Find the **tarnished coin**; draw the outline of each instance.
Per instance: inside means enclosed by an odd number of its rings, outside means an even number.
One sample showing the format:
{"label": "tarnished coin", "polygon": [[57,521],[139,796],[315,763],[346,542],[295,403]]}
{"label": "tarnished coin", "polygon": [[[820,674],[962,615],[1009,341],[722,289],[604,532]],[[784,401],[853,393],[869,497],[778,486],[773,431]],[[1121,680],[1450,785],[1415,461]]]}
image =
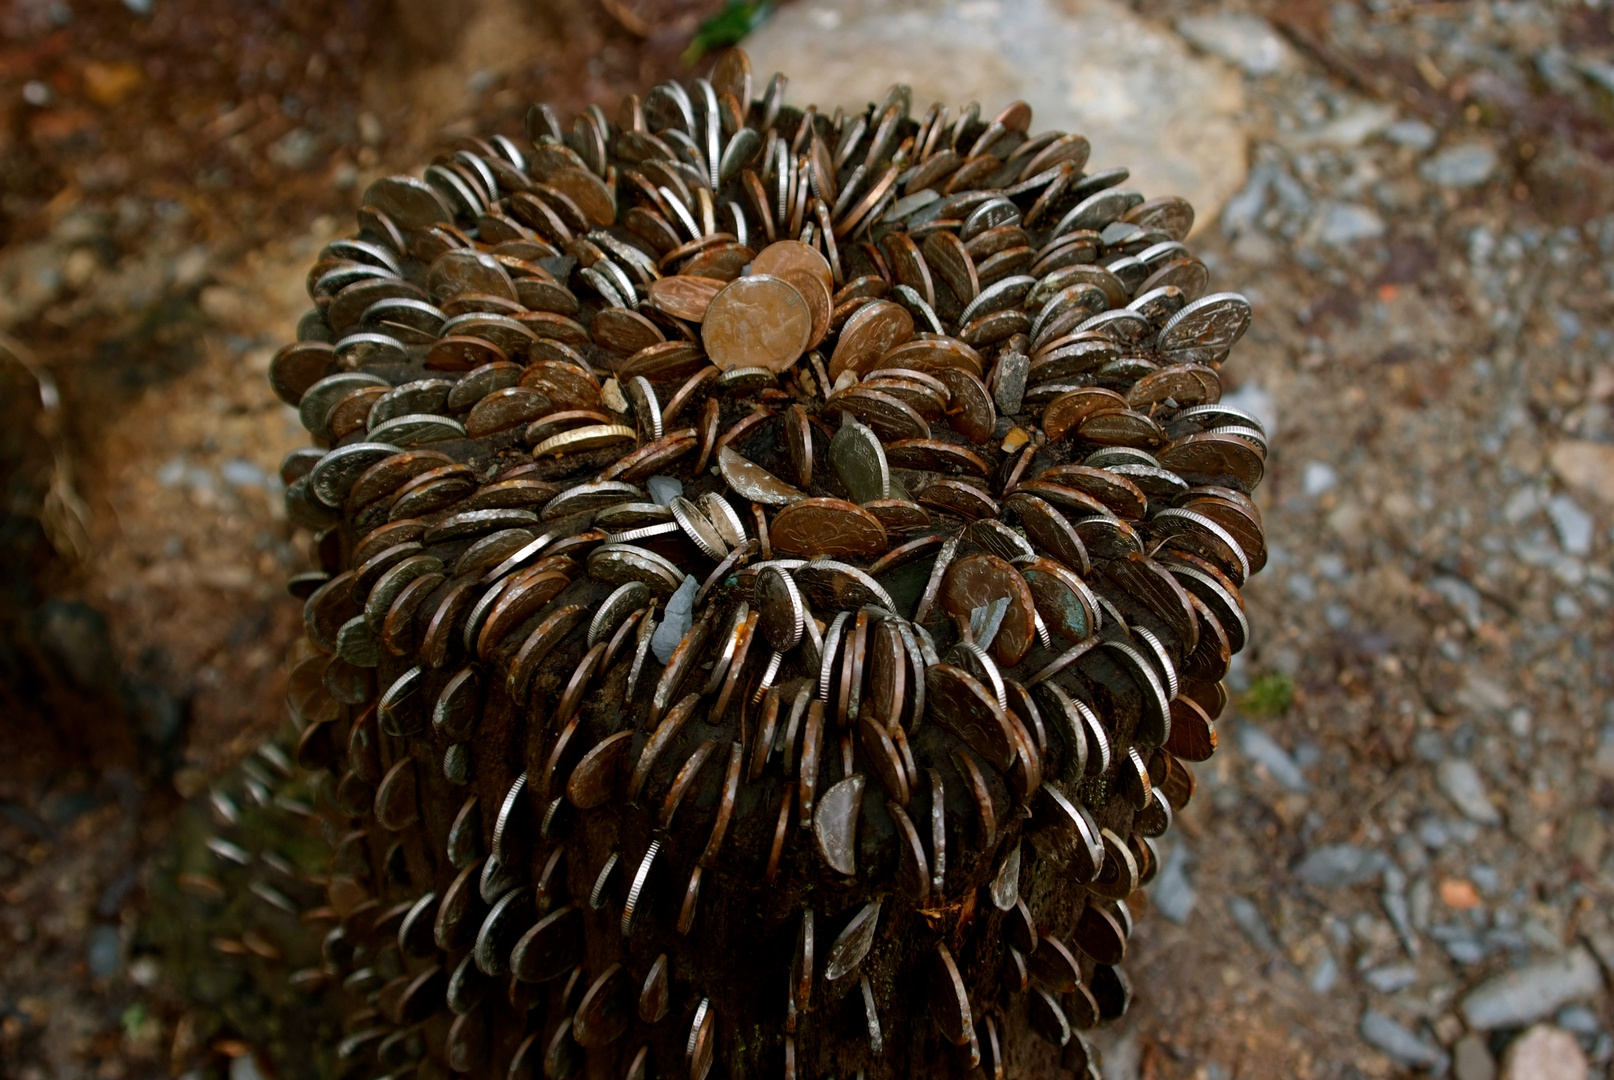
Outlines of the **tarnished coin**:
{"label": "tarnished coin", "polygon": [[[796,567],[792,572],[817,609],[823,611],[843,611],[869,604],[889,610],[895,610],[895,603],[887,591],[867,573],[849,564],[828,558],[818,558]],[[826,632],[824,656],[826,664],[833,650]]]}
{"label": "tarnished coin", "polygon": [[831,379],[838,379],[843,372],[850,370],[861,376],[873,369],[877,363],[893,349],[911,339],[914,332],[913,318],[903,307],[890,301],[875,300],[858,309],[842,328],[827,370]]}
{"label": "tarnished coin", "polygon": [[978,445],[985,444],[991,440],[998,419],[992,395],[977,375],[957,369],[944,369],[937,372],[937,378],[948,388],[950,399],[946,411],[950,425],[968,440]]}
{"label": "tarnished coin", "polygon": [[950,950],[945,944],[938,942],[930,983],[929,1003],[931,1015],[944,1037],[958,1046],[967,1046],[973,1037],[974,1023],[965,985]]}
{"label": "tarnished coin", "polygon": [[1035,558],[1017,566],[1033,597],[1038,615],[1052,632],[1071,642],[1080,642],[1096,631],[1096,599],[1081,578],[1070,568],[1048,559]]}
{"label": "tarnished coin", "polygon": [[451,222],[454,215],[441,195],[425,182],[414,177],[399,175],[380,179],[371,184],[364,193],[361,203],[383,213],[405,231],[421,229],[440,222]]}
{"label": "tarnished coin", "polygon": [[891,490],[891,476],[882,442],[868,426],[848,418],[834,436],[829,447],[830,462],[842,484],[855,503],[862,503],[889,498]]}
{"label": "tarnished coin", "polygon": [[721,560],[728,552],[728,545],[713,523],[696,504],[681,496],[674,496],[669,506],[678,525],[702,553],[715,560]]}
{"label": "tarnished coin", "polygon": [[764,637],[776,652],[787,652],[800,643],[805,615],[805,607],[795,580],[785,571],[776,565],[765,566],[758,572],[755,588],[756,607],[760,615],[759,625]]}
{"label": "tarnished coin", "polygon": [[867,903],[858,910],[837,936],[829,951],[824,976],[826,981],[834,982],[856,971],[871,950],[875,940],[882,903],[877,900]]}
{"label": "tarnished coin", "polygon": [[789,368],[806,350],[813,328],[812,311],[797,289],[782,278],[753,274],[731,282],[713,297],[702,322],[702,338],[711,361],[722,370],[760,366],[779,373]]}
{"label": "tarnished coin", "polygon": [[658,310],[678,318],[698,323],[703,320],[713,300],[725,287],[725,281],[685,274],[661,277],[651,282],[648,291],[650,303]]}
{"label": "tarnished coin", "polygon": [[856,875],[857,829],[866,780],[861,774],[855,774],[831,786],[818,800],[812,816],[813,831],[822,857],[832,870],[849,877]]}
{"label": "tarnished coin", "polygon": [[950,664],[935,664],[927,670],[927,699],[931,714],[938,722],[959,736],[973,750],[999,771],[1008,771],[1013,764],[1019,748],[1004,711],[992,693],[970,674]]}
{"label": "tarnished coin", "polygon": [[796,288],[808,307],[811,315],[811,327],[807,349],[816,348],[828,333],[833,313],[832,292],[810,268],[794,267],[776,271],[776,275]]}
{"label": "tarnished coin", "polygon": [[941,590],[940,599],[944,609],[956,618],[968,618],[975,609],[1006,599],[1008,604],[999,633],[992,644],[992,650],[1001,662],[1011,666],[1018,663],[1035,643],[1035,607],[1032,593],[1020,572],[1002,558],[989,554],[975,554],[956,560],[948,571]]}
{"label": "tarnished coin", "polygon": [[774,505],[784,505],[806,498],[805,492],[793,487],[727,446],[722,446],[717,453],[717,463],[723,479],[741,497],[753,502]]}
{"label": "tarnished coin", "polygon": [[778,551],[803,557],[817,555],[869,557],[883,553],[888,545],[886,533],[878,518],[855,504],[832,498],[803,499],[786,507],[775,516],[769,531],[771,545]]}
{"label": "tarnished coin", "polygon": [[1219,363],[1249,327],[1251,319],[1251,307],[1247,299],[1235,293],[1219,293],[1202,297],[1182,309],[1160,330],[1156,343],[1161,355],[1178,362]]}

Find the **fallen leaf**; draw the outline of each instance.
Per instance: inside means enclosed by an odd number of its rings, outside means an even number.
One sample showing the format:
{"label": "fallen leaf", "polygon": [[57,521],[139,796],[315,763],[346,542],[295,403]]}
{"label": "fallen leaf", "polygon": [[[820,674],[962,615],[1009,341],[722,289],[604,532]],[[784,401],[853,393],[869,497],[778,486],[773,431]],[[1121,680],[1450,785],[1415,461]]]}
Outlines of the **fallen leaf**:
{"label": "fallen leaf", "polygon": [[101,106],[110,107],[118,105],[143,83],[143,73],[135,64],[127,62],[102,63],[96,60],[85,63],[83,71],[84,90],[90,99]]}

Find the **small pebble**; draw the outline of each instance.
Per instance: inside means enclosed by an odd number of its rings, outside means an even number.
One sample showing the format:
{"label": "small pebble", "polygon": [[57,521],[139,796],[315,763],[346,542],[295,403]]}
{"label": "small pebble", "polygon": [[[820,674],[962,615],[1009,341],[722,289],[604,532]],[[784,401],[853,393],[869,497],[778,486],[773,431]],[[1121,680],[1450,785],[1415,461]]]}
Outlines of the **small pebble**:
{"label": "small pebble", "polygon": [[1450,1058],[1437,1044],[1416,1034],[1386,1015],[1373,1010],[1367,1010],[1362,1017],[1359,1029],[1362,1038],[1403,1066],[1443,1071],[1449,1066]]}
{"label": "small pebble", "polygon": [[1563,955],[1520,967],[1487,980],[1468,992],[1460,1001],[1460,1009],[1468,1026],[1480,1030],[1520,1026],[1551,1015],[1564,1005],[1596,996],[1603,991],[1603,983],[1598,964],[1585,948],[1578,946]]}
{"label": "small pebble", "polygon": [[1436,785],[1467,818],[1482,825],[1497,825],[1501,823],[1501,814],[1492,802],[1477,768],[1469,761],[1457,759],[1442,761],[1436,768]]}
{"label": "small pebble", "polygon": [[1378,877],[1388,861],[1382,852],[1347,844],[1338,844],[1317,848],[1308,853],[1295,868],[1296,876],[1307,883],[1325,888],[1341,888],[1365,883]]}
{"label": "small pebble", "polygon": [[1180,34],[1195,46],[1235,65],[1251,76],[1270,76],[1294,64],[1293,50],[1271,24],[1257,15],[1238,12],[1217,12],[1186,17],[1177,21],[1176,28]]}
{"label": "small pebble", "polygon": [[1228,909],[1237,926],[1256,947],[1262,951],[1270,954],[1278,952],[1278,946],[1265,920],[1256,904],[1247,898],[1235,896],[1229,898],[1227,902]]}
{"label": "small pebble", "polygon": [[1597,1036],[1602,1030],[1597,1014],[1587,1006],[1578,1004],[1561,1009],[1555,1017],[1555,1021],[1558,1026],[1581,1036]]}
{"label": "small pebble", "polygon": [[1324,954],[1312,971],[1308,978],[1308,982],[1312,990],[1319,995],[1327,995],[1338,983],[1340,972],[1339,966],[1332,954]]}
{"label": "small pebble", "polygon": [[1589,1067],[1586,1057],[1574,1035],[1554,1026],[1543,1024],[1532,1027],[1510,1045],[1504,1054],[1500,1071],[1501,1080],[1588,1080]]}
{"label": "small pebble", "polygon": [[1483,143],[1467,143],[1444,148],[1425,161],[1419,170],[1420,176],[1430,183],[1445,187],[1460,189],[1479,186],[1487,182],[1497,169],[1498,155],[1492,147]]}
{"label": "small pebble", "polygon": [[252,1054],[248,1053],[231,1059],[229,1070],[229,1080],[265,1080],[263,1072]]}
{"label": "small pebble", "polygon": [[1164,858],[1150,894],[1152,906],[1164,916],[1179,925],[1186,923],[1197,902],[1197,891],[1188,878],[1187,866],[1192,859],[1186,841],[1179,839]]}
{"label": "small pebble", "polygon": [[1265,767],[1275,781],[1289,791],[1301,794],[1310,793],[1312,785],[1299,765],[1287,750],[1260,727],[1246,721],[1237,727],[1236,734],[1239,749],[1257,763]]}
{"label": "small pebble", "polygon": [[1315,498],[1333,489],[1338,484],[1338,475],[1333,466],[1321,461],[1306,462],[1302,475],[1302,489],[1308,497]]}
{"label": "small pebble", "polygon": [[1453,1074],[1456,1080],[1496,1080],[1496,1064],[1482,1036],[1470,1033],[1459,1039],[1453,1047]]}
{"label": "small pebble", "polygon": [[87,963],[91,976],[98,979],[108,979],[119,973],[122,967],[122,944],[117,928],[100,923],[90,931],[87,947]]}
{"label": "small pebble", "polygon": [[1412,965],[1400,964],[1375,968],[1363,973],[1363,980],[1375,990],[1381,993],[1393,993],[1413,985],[1417,980],[1417,970]]}
{"label": "small pebble", "polygon": [[1584,556],[1590,553],[1595,530],[1595,523],[1592,517],[1565,493],[1552,496],[1547,505],[1547,512],[1559,537],[1559,541],[1565,551],[1571,554]]}

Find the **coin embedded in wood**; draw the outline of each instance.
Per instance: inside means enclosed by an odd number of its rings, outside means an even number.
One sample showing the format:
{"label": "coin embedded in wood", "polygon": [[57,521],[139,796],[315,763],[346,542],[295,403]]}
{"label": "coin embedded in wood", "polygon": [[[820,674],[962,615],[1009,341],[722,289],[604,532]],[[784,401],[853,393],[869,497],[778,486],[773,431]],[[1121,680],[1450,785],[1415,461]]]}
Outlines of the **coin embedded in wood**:
{"label": "coin embedded in wood", "polygon": [[771,544],[778,551],[793,555],[870,556],[882,553],[886,546],[886,531],[877,517],[855,504],[831,497],[797,501],[775,515],[769,534]]}
{"label": "coin embedded in wood", "polygon": [[813,814],[813,828],[820,852],[826,863],[838,873],[851,876],[856,874],[857,830],[866,779],[861,775],[853,775],[830,787],[818,801]]}
{"label": "coin embedded in wood", "polygon": [[658,278],[649,285],[648,292],[650,303],[658,310],[674,317],[698,323],[703,320],[713,300],[725,287],[726,283],[715,279],[684,274]]}
{"label": "coin embedded in wood", "polygon": [[702,324],[702,340],[713,363],[723,370],[758,367],[778,372],[788,369],[805,351],[812,334],[812,311],[799,292],[783,278],[755,274],[734,280],[717,293],[706,310]]}
{"label": "coin embedded in wood", "polygon": [[805,617],[805,607],[795,580],[777,565],[764,567],[757,575],[755,590],[756,603],[760,616],[759,627],[764,637],[775,650],[782,653],[794,648],[801,640]]}
{"label": "coin embedded in wood", "polygon": [[1035,641],[1035,601],[1026,580],[1018,570],[1000,557],[988,554],[976,554],[954,561],[943,582],[940,597],[943,609],[955,617],[965,617],[978,608],[1006,598],[1008,605],[998,634],[992,643],[993,654],[1001,661],[1012,666],[1024,657]]}
{"label": "coin embedded in wood", "polygon": [[836,379],[848,369],[861,376],[867,373],[891,350],[909,340],[914,334],[913,318],[903,307],[890,301],[875,300],[858,309],[841,329],[837,343],[830,360],[828,372],[831,379]]}
{"label": "coin embedded in wood", "polygon": [[529,982],[544,982],[559,978],[571,970],[582,958],[583,915],[580,909],[573,905],[566,905],[548,913],[522,935],[515,945],[510,958],[510,968],[515,978]]}

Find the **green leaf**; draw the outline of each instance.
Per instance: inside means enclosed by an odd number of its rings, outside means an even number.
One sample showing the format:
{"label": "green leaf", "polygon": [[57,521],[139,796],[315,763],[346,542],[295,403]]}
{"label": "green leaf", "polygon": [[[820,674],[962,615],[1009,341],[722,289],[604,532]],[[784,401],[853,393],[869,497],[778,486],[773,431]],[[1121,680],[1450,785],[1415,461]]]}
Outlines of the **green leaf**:
{"label": "green leaf", "polygon": [[692,65],[709,51],[737,44],[771,15],[775,0],[729,0],[724,9],[701,24],[681,58],[684,65]]}
{"label": "green leaf", "polygon": [[1258,717],[1276,717],[1286,713],[1293,703],[1295,690],[1293,679],[1281,673],[1269,672],[1256,678],[1240,700],[1241,710],[1248,715]]}
{"label": "green leaf", "polygon": [[132,1040],[137,1039],[148,1017],[147,1007],[141,1003],[136,1003],[126,1007],[121,1016],[121,1023],[126,1036]]}

